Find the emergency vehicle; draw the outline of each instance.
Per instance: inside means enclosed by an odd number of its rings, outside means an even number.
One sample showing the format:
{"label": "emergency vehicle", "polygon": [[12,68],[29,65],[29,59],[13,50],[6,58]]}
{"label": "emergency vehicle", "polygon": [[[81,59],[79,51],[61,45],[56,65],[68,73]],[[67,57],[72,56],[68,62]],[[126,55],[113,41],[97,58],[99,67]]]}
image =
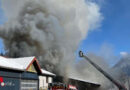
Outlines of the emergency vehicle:
{"label": "emergency vehicle", "polygon": [[75,87],[77,86],[70,85],[67,85],[63,83],[50,83],[48,87],[49,87],[49,90],[79,90]]}

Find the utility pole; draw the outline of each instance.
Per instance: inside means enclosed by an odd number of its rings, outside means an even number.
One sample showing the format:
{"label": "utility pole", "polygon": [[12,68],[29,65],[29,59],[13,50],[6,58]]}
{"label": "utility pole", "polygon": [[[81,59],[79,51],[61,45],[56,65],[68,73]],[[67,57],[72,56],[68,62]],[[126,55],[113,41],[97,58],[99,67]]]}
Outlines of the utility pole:
{"label": "utility pole", "polygon": [[115,80],[106,72],[100,67],[96,64],[89,58],[85,55],[84,55],[82,51],[79,51],[79,56],[85,59],[86,60],[92,65],[101,73],[113,83],[117,86],[119,90],[127,90],[124,85],[122,85]]}

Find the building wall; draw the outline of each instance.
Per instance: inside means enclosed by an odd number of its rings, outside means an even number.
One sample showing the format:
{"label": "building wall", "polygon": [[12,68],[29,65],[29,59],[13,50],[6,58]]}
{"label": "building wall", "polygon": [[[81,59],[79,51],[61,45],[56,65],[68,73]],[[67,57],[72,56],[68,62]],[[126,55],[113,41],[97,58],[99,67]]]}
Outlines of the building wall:
{"label": "building wall", "polygon": [[20,90],[20,79],[15,78],[3,77],[1,78],[3,78],[3,82],[0,83],[0,90]]}
{"label": "building wall", "polygon": [[50,82],[51,84],[53,80],[52,77],[48,76],[39,76],[39,86],[40,90],[47,90],[48,89],[48,85]]}
{"label": "building wall", "polygon": [[52,77],[48,77],[48,83],[52,83],[53,81]]}
{"label": "building wall", "polygon": [[19,90],[20,88],[20,78],[19,80],[20,76],[20,72],[16,72],[3,70],[1,68],[0,73],[0,79],[1,77],[0,86],[0,90]]}
{"label": "building wall", "polygon": [[38,80],[28,80],[24,79],[20,81],[21,85],[20,83],[21,87],[20,86],[21,89],[19,90],[38,90],[39,89],[38,84]]}
{"label": "building wall", "polygon": [[[32,82],[34,83],[32,84],[37,83],[34,85],[38,85],[36,87],[39,88],[38,86],[39,85],[38,82],[38,75],[35,73],[24,72],[20,72],[5,70],[0,70],[0,90],[20,90],[20,89],[22,85],[21,86],[21,81],[26,80],[28,81],[27,85],[25,82],[24,86],[30,86]],[[30,81],[31,83],[29,83]]]}

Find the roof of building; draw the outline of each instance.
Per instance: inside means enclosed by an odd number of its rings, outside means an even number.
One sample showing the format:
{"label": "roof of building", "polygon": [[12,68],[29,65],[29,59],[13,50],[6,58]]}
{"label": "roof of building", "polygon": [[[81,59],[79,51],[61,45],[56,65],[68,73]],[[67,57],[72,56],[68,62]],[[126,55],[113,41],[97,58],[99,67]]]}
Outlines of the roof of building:
{"label": "roof of building", "polygon": [[93,82],[93,81],[86,80],[79,78],[73,77],[69,77],[69,79],[77,80],[83,82],[92,84],[99,85],[101,85],[97,82]]}
{"label": "roof of building", "polygon": [[14,58],[8,58],[0,56],[0,67],[8,69],[18,70],[25,71],[29,68],[31,64],[35,62],[37,65],[37,71],[39,68],[39,72],[41,72],[42,74],[40,66],[37,60],[34,56],[30,57]]}
{"label": "roof of building", "polygon": [[0,67],[11,69],[23,70],[23,66],[22,65],[17,63],[12,60],[12,58],[7,58],[0,56]]}
{"label": "roof of building", "polygon": [[44,74],[45,75],[56,76],[55,74],[50,72],[43,69],[41,69],[43,75]]}

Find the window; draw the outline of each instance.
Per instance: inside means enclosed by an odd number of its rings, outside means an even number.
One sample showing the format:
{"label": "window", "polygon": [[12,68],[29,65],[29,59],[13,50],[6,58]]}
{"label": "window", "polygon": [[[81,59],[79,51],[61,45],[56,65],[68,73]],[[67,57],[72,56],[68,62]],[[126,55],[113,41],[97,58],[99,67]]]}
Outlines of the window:
{"label": "window", "polygon": [[46,77],[46,82],[47,84],[49,80],[48,79],[50,78]]}

